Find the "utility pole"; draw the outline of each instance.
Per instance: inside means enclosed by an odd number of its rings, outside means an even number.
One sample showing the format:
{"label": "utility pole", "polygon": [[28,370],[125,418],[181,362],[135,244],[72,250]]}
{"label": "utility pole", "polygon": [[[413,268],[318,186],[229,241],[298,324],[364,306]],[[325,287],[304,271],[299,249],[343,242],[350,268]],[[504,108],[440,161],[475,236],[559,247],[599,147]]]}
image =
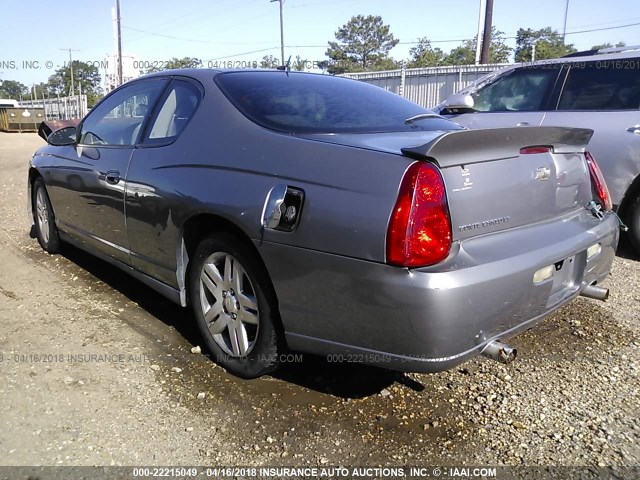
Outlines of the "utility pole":
{"label": "utility pole", "polygon": [[532,46],[531,52],[531,62],[535,62],[536,56],[536,48],[537,44],[535,42]]}
{"label": "utility pole", "polygon": [[279,3],[280,17],[280,29],[281,51],[281,58],[282,66],[286,65],[285,64],[284,43],[284,38],[283,15],[283,6],[284,0],[270,0],[271,2],[272,3],[277,1]]}
{"label": "utility pole", "polygon": [[564,19],[563,26],[563,31],[562,35],[563,43],[565,43],[566,30],[567,24],[568,13],[569,5],[569,0],[566,0],[565,9]]}
{"label": "utility pole", "polygon": [[[43,111],[45,120],[49,120],[48,116],[47,107],[47,103],[45,99],[45,90],[43,87],[41,90],[42,101],[43,103]],[[36,92],[36,97],[37,95],[37,90]]]}
{"label": "utility pole", "polygon": [[492,22],[493,0],[486,0],[486,5],[484,26],[483,43],[481,55],[481,59],[480,63],[484,64],[488,64],[490,60],[491,32]]}
{"label": "utility pole", "polygon": [[478,21],[478,25],[477,34],[475,63],[477,66],[480,62],[482,45],[483,22],[484,16],[485,4],[486,0],[480,0]]}
{"label": "utility pole", "polygon": [[122,53],[121,30],[120,0],[116,0],[116,11],[117,33],[117,44],[118,66],[118,85],[122,85],[123,83]]}
{"label": "utility pole", "polygon": [[78,106],[78,110],[79,114],[78,116],[79,118],[83,118],[82,98],[82,85],[80,81],[79,83],[79,87]]}
{"label": "utility pole", "polygon": [[72,61],[72,51],[80,51],[76,49],[66,48],[61,48],[60,50],[68,51],[69,53],[69,64],[70,70],[71,86],[70,95],[74,95],[74,82]]}

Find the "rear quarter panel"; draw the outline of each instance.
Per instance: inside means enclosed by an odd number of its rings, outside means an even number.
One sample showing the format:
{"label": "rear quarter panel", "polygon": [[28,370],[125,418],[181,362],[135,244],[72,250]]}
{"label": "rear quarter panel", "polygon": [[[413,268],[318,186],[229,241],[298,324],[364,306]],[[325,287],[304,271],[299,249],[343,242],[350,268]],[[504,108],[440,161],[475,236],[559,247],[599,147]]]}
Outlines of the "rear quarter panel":
{"label": "rear quarter panel", "polygon": [[145,270],[175,286],[176,256],[181,228],[189,218],[200,213],[216,214],[234,223],[251,239],[261,239],[262,208],[268,193],[274,185],[281,183],[304,189],[305,198],[298,228],[291,233],[268,230],[264,232],[264,241],[380,262],[384,261],[386,229],[390,213],[395,203],[400,180],[411,160],[401,156],[318,142],[269,131],[251,122],[235,109],[215,86],[212,79],[205,96],[192,121],[175,143],[166,147],[142,148],[135,152],[127,177],[127,218],[131,249]]}

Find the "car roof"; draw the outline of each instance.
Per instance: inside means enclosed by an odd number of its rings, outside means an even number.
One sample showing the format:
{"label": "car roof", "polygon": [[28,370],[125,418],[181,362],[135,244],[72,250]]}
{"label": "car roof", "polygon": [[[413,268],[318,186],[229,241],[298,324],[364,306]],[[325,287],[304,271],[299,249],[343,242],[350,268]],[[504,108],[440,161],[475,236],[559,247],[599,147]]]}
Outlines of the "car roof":
{"label": "car roof", "polygon": [[188,68],[184,69],[176,69],[164,70],[143,75],[139,79],[145,78],[169,76],[184,76],[191,77],[200,81],[208,81],[220,74],[227,73],[244,73],[248,72],[261,73],[279,73],[283,75],[314,75],[329,76],[317,73],[298,71],[286,71],[274,69],[219,69],[197,68]]}
{"label": "car roof", "polygon": [[630,58],[640,57],[640,46],[636,47],[631,47],[623,50],[617,51],[614,49],[605,49],[594,51],[580,52],[566,56],[561,58],[544,60],[535,63],[542,63],[556,62],[561,63],[581,61],[595,61],[614,60]]}
{"label": "car roof", "polygon": [[640,45],[634,47],[610,48],[593,51],[579,52],[559,58],[547,59],[540,60],[533,62],[524,62],[511,66],[514,68],[530,65],[545,65],[559,63],[571,63],[591,61],[598,61],[615,60],[640,57]]}
{"label": "car roof", "polygon": [[[498,76],[505,72],[525,67],[540,66],[546,66],[556,64],[572,64],[586,62],[600,62],[640,57],[640,45],[633,47],[624,47],[619,49],[606,49],[595,51],[580,52],[563,57],[550,59],[545,59],[532,62],[525,62],[515,63],[499,69],[492,71],[481,77],[471,84],[461,90],[461,92],[466,90],[470,87],[479,83],[491,77]],[[605,53],[609,50],[616,50],[615,52]]]}

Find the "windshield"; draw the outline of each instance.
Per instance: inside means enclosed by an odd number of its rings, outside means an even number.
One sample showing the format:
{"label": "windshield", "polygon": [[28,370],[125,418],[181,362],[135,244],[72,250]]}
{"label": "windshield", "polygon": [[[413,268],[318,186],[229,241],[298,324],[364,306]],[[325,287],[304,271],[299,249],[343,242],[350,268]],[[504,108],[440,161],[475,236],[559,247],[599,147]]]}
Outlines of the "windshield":
{"label": "windshield", "polygon": [[549,65],[544,67],[534,66],[527,66],[509,70],[493,77],[487,78],[480,84],[476,84],[472,90],[468,92],[474,99],[474,110],[481,112],[526,111],[539,111],[544,109],[546,100],[558,75],[560,66]]}
{"label": "windshield", "polygon": [[463,89],[458,92],[460,94],[470,94],[473,96],[475,92],[487,85],[492,83],[501,77],[509,75],[516,70],[513,68],[505,68],[507,69],[502,69],[491,72],[485,75]]}
{"label": "windshield", "polygon": [[354,132],[363,133],[426,130],[446,130],[457,129],[456,125],[447,120],[438,118],[425,118],[405,124],[405,120],[413,116],[432,112],[395,94],[366,83],[333,76],[298,73],[286,73],[281,71],[251,72],[226,72],[215,77],[217,83],[230,100],[243,114],[256,123],[271,129],[291,133],[337,133]]}

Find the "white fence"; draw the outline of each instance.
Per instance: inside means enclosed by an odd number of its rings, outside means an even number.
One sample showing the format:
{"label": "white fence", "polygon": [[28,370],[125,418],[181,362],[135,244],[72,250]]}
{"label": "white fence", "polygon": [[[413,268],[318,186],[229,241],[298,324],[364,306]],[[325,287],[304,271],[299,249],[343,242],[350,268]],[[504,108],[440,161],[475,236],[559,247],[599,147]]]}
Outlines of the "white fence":
{"label": "white fence", "polygon": [[512,64],[486,64],[484,65],[473,65],[404,69],[374,72],[348,73],[343,76],[373,84],[395,93],[423,106],[430,108],[445,100],[449,96],[467,86],[486,74]]}
{"label": "white fence", "polygon": [[56,97],[44,99],[24,100],[17,102],[21,108],[34,108],[43,109],[45,114],[46,120],[62,120],[82,118],[88,111],[87,106],[87,95],[79,95],[70,97]]}

